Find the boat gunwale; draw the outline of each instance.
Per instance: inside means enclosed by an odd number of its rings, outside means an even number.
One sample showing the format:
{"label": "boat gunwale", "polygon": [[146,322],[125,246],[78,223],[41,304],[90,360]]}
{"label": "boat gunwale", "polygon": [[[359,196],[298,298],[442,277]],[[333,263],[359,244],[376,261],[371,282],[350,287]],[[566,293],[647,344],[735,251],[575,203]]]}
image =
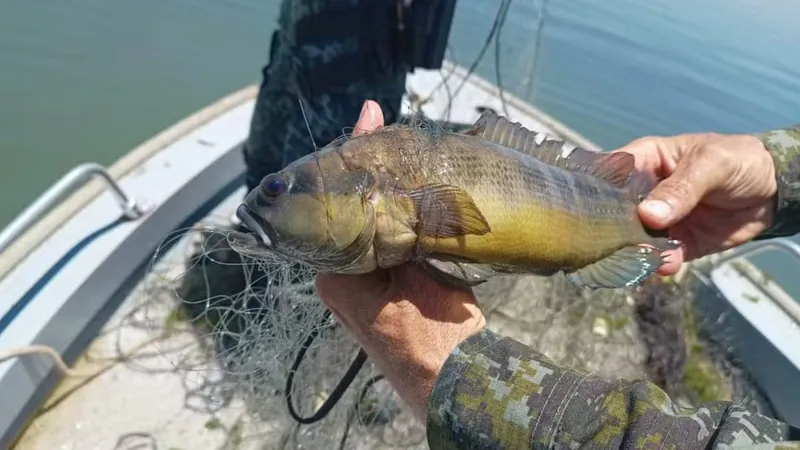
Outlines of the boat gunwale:
{"label": "boat gunwale", "polygon": [[[210,153],[218,155],[201,167],[184,170],[172,164],[170,171],[177,171],[189,177],[177,190],[158,202],[117,242],[95,271],[79,282],[75,291],[66,295],[61,303],[36,331],[30,342],[51,347],[70,366],[89,346],[100,330],[134,289],[149,265],[155,262],[152,245],[167,249],[163,242],[142,246],[142,241],[148,241],[162,229],[173,232],[193,225],[243,185],[244,171],[240,155],[242,144],[248,134],[245,124],[235,135],[234,141]],[[0,448],[12,448],[35,417],[35,412],[52,392],[61,377],[52,360],[36,358],[18,358],[2,363],[9,365],[5,372],[0,372],[0,387],[15,386],[8,397],[8,410],[0,416]],[[121,159],[119,181],[141,178],[137,171],[150,165],[164,152],[186,152],[180,146],[181,141],[230,114],[239,114],[238,110],[253,104],[256,91],[251,85],[228,95],[174,124],[137,147]],[[74,193],[86,195],[82,204],[71,204],[73,212],[63,220],[65,226],[73,221],[91,219],[93,212],[83,212],[102,199],[103,189],[96,192],[86,191],[88,184]],[[100,228],[109,231],[124,222],[116,220]],[[117,285],[110,285],[104,281],[118,276],[122,274]],[[53,235],[41,235],[37,248]],[[64,229],[60,224],[50,232],[59,233]],[[41,278],[50,281],[53,275],[46,272]],[[17,267],[27,261],[24,257],[19,259]],[[71,209],[62,209],[62,213],[69,213]]]}
{"label": "boat gunwale", "polygon": [[[107,169],[113,179],[118,180],[139,167],[152,156],[207,123],[242,104],[255,98],[258,91],[258,85],[252,83],[210,104],[164,129],[125,154]],[[66,197],[62,204],[36,222],[31,228],[21,235],[4,251],[0,255],[0,280],[6,276],[53,233],[88,204],[106,190],[106,185],[100,180],[93,180]]]}

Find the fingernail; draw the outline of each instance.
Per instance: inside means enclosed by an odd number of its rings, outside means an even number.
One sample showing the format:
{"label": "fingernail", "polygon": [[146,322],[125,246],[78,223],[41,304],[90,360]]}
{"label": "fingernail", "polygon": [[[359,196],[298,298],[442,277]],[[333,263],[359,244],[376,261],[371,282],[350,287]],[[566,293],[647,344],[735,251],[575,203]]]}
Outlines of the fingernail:
{"label": "fingernail", "polygon": [[672,207],[667,202],[660,200],[646,200],[641,203],[642,208],[646,210],[649,214],[657,218],[664,220],[668,219],[670,215]]}
{"label": "fingernail", "polygon": [[359,116],[359,120],[360,120],[365,117],[364,116],[368,109],[368,101],[365,101],[362,106]]}

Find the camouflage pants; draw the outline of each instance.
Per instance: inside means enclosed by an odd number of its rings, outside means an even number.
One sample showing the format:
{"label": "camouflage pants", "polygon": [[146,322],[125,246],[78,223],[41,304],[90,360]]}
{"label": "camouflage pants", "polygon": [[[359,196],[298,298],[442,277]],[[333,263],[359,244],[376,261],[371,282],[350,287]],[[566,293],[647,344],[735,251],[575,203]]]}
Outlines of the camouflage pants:
{"label": "camouflage pants", "polygon": [[314,150],[300,105],[305,109],[314,142],[322,146],[340,136],[345,127],[353,126],[366,99],[373,99],[382,106],[387,123],[397,121],[405,87],[406,71],[398,69],[389,36],[393,24],[386,22],[386,9],[394,6],[393,0],[283,0],[278,30],[273,34],[268,65],[263,70],[263,76],[248,137],[243,149],[247,172],[246,182],[248,190],[256,186],[265,175],[279,170],[292,161]]}

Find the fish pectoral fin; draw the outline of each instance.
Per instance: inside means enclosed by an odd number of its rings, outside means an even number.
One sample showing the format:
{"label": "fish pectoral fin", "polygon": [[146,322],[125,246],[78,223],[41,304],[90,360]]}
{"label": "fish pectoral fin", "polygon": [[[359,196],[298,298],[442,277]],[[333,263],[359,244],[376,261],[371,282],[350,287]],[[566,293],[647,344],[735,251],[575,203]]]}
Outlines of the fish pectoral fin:
{"label": "fish pectoral fin", "polygon": [[659,250],[645,246],[632,245],[622,248],[609,256],[579,269],[565,274],[568,280],[579,287],[586,287],[594,289],[601,288],[618,288],[636,285],[652,274],[659,268],[663,261]]}
{"label": "fish pectoral fin", "polygon": [[473,287],[482,284],[498,273],[489,266],[484,264],[447,261],[443,261],[435,258],[426,258],[420,262],[421,266],[435,279],[443,283],[453,285],[459,287]]}
{"label": "fish pectoral fin", "polygon": [[456,186],[440,184],[427,186],[405,192],[408,196],[414,200],[417,212],[418,226],[417,234],[421,235],[446,238],[468,235],[482,235],[490,232],[491,228],[469,193]]}

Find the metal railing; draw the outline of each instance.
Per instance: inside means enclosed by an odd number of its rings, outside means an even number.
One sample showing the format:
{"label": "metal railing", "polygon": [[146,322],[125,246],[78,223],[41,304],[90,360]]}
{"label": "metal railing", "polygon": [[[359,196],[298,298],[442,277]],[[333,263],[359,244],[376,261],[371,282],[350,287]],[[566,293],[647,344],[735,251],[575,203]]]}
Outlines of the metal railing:
{"label": "metal railing", "polygon": [[0,253],[6,250],[18,238],[50,212],[59,202],[79,188],[95,178],[100,178],[106,185],[119,205],[125,217],[134,220],[144,215],[145,211],[137,204],[136,200],[124,193],[118,183],[111,177],[106,168],[96,163],[85,163],[75,167],[63,176],[33,203],[30,205],[0,232]]}
{"label": "metal railing", "polygon": [[[800,244],[797,243],[787,238],[777,238],[772,240],[751,243],[748,245],[725,254],[720,255],[711,261],[712,266],[709,275],[713,272],[721,269],[723,265],[732,263],[736,260],[744,258],[763,251],[772,250],[781,250],[785,251],[796,259],[800,266]],[[773,283],[759,283],[752,279],[749,273],[741,273],[746,277],[754,284],[755,284],[791,317],[800,325],[800,304],[779,286]]]}

